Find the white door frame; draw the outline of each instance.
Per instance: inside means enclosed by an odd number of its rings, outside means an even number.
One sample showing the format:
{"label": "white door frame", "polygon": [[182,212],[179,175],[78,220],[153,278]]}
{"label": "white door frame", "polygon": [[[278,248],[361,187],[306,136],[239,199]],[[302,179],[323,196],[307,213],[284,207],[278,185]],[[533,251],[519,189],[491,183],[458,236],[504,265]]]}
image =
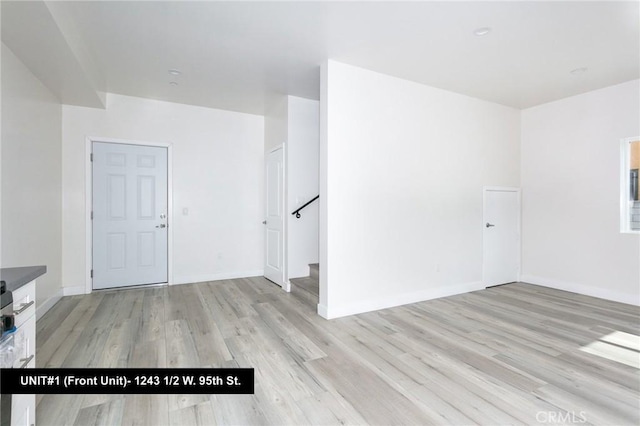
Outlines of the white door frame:
{"label": "white door frame", "polygon": [[513,192],[517,194],[518,213],[517,222],[518,237],[519,239],[517,259],[518,259],[517,266],[517,281],[520,281],[522,270],[521,271],[522,261],[521,255],[522,251],[522,221],[521,188],[517,187],[491,186],[483,186],[483,204],[482,225],[483,229],[482,236],[482,282],[484,286],[486,282],[486,269],[484,251],[484,228],[487,221],[486,214],[487,192],[491,191],[508,192]]}
{"label": "white door frame", "polygon": [[168,229],[167,250],[167,282],[162,284],[173,285],[173,267],[172,263],[173,255],[172,251],[173,243],[173,225],[172,220],[173,214],[172,191],[172,144],[119,139],[98,137],[86,137],[85,152],[85,162],[86,166],[85,171],[85,220],[86,224],[85,233],[86,237],[85,242],[86,276],[85,274],[85,294],[90,294],[93,290],[92,283],[93,279],[91,273],[93,262],[92,252],[93,244],[93,229],[91,215],[93,204],[93,183],[92,164],[91,159],[93,142],[134,145],[141,146],[162,147],[167,148],[167,225]]}
{"label": "white door frame", "polygon": [[[291,283],[288,277],[288,215],[290,214],[287,209],[288,207],[288,198],[287,191],[288,187],[287,183],[288,171],[288,160],[286,146],[284,142],[267,151],[264,161],[265,171],[266,174],[266,165],[270,154],[282,148],[283,156],[283,186],[282,190],[283,195],[282,199],[283,223],[282,227],[283,239],[282,252],[283,266],[283,275],[282,277],[284,285],[282,288],[287,292],[291,292]],[[264,215],[266,219],[266,199],[268,190],[266,176],[265,178],[264,186],[265,190],[264,195],[265,198]],[[266,239],[266,234],[263,230],[263,235]],[[263,246],[266,249],[266,240]],[[264,256],[266,257],[266,252],[265,250]]]}

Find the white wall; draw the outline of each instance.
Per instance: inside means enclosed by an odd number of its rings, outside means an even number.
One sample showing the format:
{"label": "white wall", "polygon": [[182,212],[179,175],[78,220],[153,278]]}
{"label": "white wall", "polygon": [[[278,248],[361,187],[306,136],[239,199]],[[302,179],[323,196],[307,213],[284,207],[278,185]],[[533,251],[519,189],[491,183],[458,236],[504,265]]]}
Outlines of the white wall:
{"label": "white wall", "polygon": [[319,119],[320,123],[319,158],[319,193],[320,197],[318,206],[319,214],[319,294],[318,313],[325,318],[329,318],[327,308],[329,297],[329,279],[328,250],[331,236],[329,235],[328,220],[329,214],[328,191],[328,185],[330,177],[328,167],[328,120],[329,114],[328,110],[330,101],[329,96],[329,61],[321,63],[320,78],[320,109]]}
{"label": "white wall", "polygon": [[[92,136],[143,141],[172,143],[173,148],[173,279],[175,283],[193,282],[262,274],[263,264],[263,194],[264,118],[259,116],[117,95],[107,94],[107,110],[94,109],[64,105],[62,114],[63,130],[63,258],[65,286],[74,287],[66,293],[80,292],[84,290],[87,266],[85,261],[86,243],[85,198],[86,136]],[[188,215],[182,213],[186,207]]]}
{"label": "white wall", "polygon": [[640,81],[637,80],[527,109],[522,112],[523,256],[523,281],[634,304],[640,304],[640,235],[620,234],[620,138],[640,136]]}
{"label": "white wall", "polygon": [[265,153],[282,144],[286,143],[288,131],[288,97],[284,95],[271,95],[267,101],[264,119],[264,149]]}
{"label": "white wall", "polygon": [[321,102],[327,105],[322,118],[321,155],[321,197],[325,203],[321,209],[321,286],[319,312],[326,317],[336,317],[482,288],[482,185],[520,186],[520,112],[514,109],[339,63],[330,60],[323,69]]}
{"label": "white wall", "polygon": [[[2,60],[3,56],[2,50],[4,50],[6,46],[2,45],[0,47],[0,268],[3,267],[2,256],[2,198],[2,151],[1,147],[2,123],[2,97]],[[0,6],[0,33],[1,31],[1,8]]]}
{"label": "white wall", "polygon": [[44,306],[47,300],[61,296],[61,265],[62,229],[61,208],[62,193],[61,180],[61,105],[55,97],[6,46],[2,43],[2,147],[2,189],[1,193],[2,229],[1,242],[3,267],[46,265],[49,272],[37,280],[37,305]]}
{"label": "white wall", "polygon": [[315,201],[303,210],[299,219],[290,213],[319,194],[318,178],[319,154],[319,101],[288,96],[287,143],[287,190],[288,207],[287,211],[288,225],[288,277],[293,278],[309,276],[309,264],[318,262],[318,211],[319,202]]}

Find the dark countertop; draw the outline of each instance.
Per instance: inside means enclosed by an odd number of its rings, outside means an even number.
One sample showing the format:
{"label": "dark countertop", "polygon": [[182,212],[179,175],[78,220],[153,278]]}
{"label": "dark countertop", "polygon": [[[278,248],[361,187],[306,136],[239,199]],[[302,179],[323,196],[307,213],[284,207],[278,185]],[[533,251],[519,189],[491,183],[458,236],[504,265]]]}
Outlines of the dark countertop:
{"label": "dark countertop", "polygon": [[47,268],[44,264],[37,266],[22,267],[6,268],[0,268],[0,280],[5,281],[7,290],[12,292],[43,275],[47,272]]}

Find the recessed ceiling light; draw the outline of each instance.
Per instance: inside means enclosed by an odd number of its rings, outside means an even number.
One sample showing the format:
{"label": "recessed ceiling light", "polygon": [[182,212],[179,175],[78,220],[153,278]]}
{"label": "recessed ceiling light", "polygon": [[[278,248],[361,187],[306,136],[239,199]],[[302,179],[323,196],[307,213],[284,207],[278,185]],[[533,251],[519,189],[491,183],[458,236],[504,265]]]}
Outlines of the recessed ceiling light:
{"label": "recessed ceiling light", "polygon": [[174,76],[177,76],[181,74],[181,72],[179,70],[175,69],[171,69],[167,72],[170,74]]}
{"label": "recessed ceiling light", "polygon": [[475,30],[474,29],[474,34],[477,36],[483,36],[487,35],[491,32],[491,28],[487,27],[482,27]]}
{"label": "recessed ceiling light", "polygon": [[179,83],[175,81],[171,81],[168,83],[172,86],[177,86],[178,84]]}
{"label": "recessed ceiling light", "polygon": [[579,67],[581,68],[577,68],[570,71],[570,74],[575,75],[579,75],[584,73],[589,69],[586,67]]}

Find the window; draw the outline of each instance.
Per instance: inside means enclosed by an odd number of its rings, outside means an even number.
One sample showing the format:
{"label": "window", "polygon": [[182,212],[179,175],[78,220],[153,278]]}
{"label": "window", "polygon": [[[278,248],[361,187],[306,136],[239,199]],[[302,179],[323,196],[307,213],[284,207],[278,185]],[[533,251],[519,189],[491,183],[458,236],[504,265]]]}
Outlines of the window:
{"label": "window", "polygon": [[640,165],[640,136],[633,138],[628,138],[621,141],[621,232],[630,233],[640,233],[640,179],[639,175]]}

